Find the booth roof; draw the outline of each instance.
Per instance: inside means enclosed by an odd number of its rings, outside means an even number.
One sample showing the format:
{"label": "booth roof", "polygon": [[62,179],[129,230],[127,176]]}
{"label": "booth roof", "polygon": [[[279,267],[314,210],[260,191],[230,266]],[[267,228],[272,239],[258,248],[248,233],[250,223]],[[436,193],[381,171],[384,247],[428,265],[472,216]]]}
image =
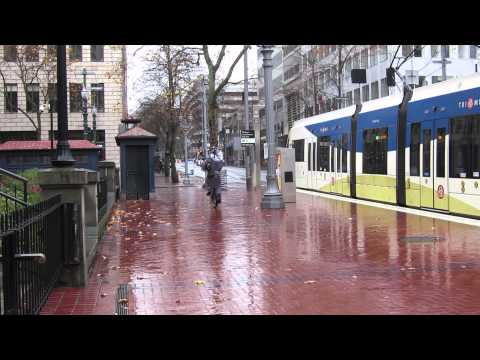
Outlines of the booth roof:
{"label": "booth roof", "polygon": [[[47,150],[51,149],[51,140],[27,140],[25,141],[7,141],[0,145],[0,151],[25,150]],[[101,147],[96,145],[91,142],[87,140],[69,140],[69,144],[71,149],[100,149]],[[54,148],[56,148],[57,142],[55,139],[53,143]]]}
{"label": "booth roof", "polygon": [[146,138],[144,137],[150,138],[154,138],[158,137],[154,134],[143,129],[143,128],[136,126],[124,132],[117,136],[117,139],[130,138]]}

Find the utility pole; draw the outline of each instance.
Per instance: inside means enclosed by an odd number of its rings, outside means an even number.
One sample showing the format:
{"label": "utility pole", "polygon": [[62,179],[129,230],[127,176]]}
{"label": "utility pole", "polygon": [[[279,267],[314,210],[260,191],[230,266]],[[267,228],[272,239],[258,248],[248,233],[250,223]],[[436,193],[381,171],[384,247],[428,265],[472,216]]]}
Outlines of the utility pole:
{"label": "utility pole", "polygon": [[451,61],[447,60],[446,51],[447,48],[444,46],[440,45],[441,49],[441,60],[439,61],[433,61],[433,63],[441,63],[442,65],[442,79],[443,81],[447,80],[446,65],[451,63]]}
{"label": "utility pole", "polygon": [[[248,46],[244,53],[244,109],[245,129],[249,131],[249,113],[248,98],[249,94],[248,89]],[[246,181],[246,187],[247,191],[251,190],[252,188],[251,161],[250,163],[250,151],[251,145],[246,143],[245,152],[245,159]]]}

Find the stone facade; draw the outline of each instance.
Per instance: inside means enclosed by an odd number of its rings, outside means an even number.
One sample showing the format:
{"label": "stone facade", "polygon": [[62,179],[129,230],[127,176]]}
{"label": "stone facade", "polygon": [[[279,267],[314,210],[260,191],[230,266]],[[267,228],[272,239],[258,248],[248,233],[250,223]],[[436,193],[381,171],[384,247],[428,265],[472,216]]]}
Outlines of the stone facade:
{"label": "stone facade", "polygon": [[[82,61],[74,61],[70,59],[70,51],[67,51],[67,73],[68,83],[83,84],[82,69],[87,69],[86,81],[88,90],[94,84],[104,84],[104,110],[97,113],[97,131],[105,133],[105,142],[100,141],[101,145],[105,146],[105,156],[107,160],[114,161],[119,167],[119,149],[115,142],[115,137],[118,133],[118,126],[122,118],[127,116],[126,91],[126,58],[124,45],[103,45],[103,61],[91,61],[91,45],[81,45]],[[15,112],[6,111],[6,99],[3,82],[0,87],[0,132],[7,136],[6,132],[32,132],[36,129],[26,116],[19,111]],[[12,84],[17,84],[17,97],[18,107],[26,110],[26,95],[18,74],[18,66],[16,62],[8,62],[4,56],[5,46],[0,46],[0,68],[5,77],[5,83]],[[81,112],[71,112],[70,105],[70,88],[67,84],[69,114],[68,121],[70,130],[76,131],[77,135],[83,130],[83,118]],[[50,125],[50,114],[46,110],[40,114],[42,127],[41,136],[42,141],[49,139]],[[49,83],[56,83],[56,77],[55,73],[49,76],[40,71],[38,77],[33,82],[38,84],[40,88],[46,88]],[[92,128],[92,119],[91,98],[89,94],[88,127]],[[57,114],[53,112],[53,129],[57,131]],[[47,102],[41,90],[39,100],[40,104]],[[38,112],[29,112],[30,116],[37,122]],[[42,61],[45,51],[40,51],[39,61]]]}

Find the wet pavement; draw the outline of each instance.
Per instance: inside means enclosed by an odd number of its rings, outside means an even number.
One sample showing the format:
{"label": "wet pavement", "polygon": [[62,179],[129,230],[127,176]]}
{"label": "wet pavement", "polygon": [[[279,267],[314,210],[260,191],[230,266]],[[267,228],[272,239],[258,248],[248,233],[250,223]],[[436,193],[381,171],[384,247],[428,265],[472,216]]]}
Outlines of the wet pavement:
{"label": "wet pavement", "polygon": [[461,224],[310,195],[297,192],[297,203],[287,204],[285,210],[261,210],[259,192],[247,193],[241,184],[231,184],[224,193],[220,209],[213,209],[201,187],[157,187],[158,200],[119,202],[98,252],[97,259],[90,276],[88,286],[82,289],[58,288],[51,294],[42,314],[114,314],[116,305],[115,293],[119,284],[128,284],[128,314],[479,314],[480,307],[480,227]]}

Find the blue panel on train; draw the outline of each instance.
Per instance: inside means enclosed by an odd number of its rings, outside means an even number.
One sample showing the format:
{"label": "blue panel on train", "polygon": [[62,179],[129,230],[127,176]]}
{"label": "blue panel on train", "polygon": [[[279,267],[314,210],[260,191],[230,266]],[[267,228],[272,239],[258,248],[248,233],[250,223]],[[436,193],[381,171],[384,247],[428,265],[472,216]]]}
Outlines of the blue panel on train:
{"label": "blue panel on train", "polygon": [[323,136],[330,136],[335,138],[340,136],[345,133],[350,133],[351,125],[351,117],[344,117],[346,118],[341,118],[333,120],[322,122],[317,124],[307,125],[306,128],[313,134],[318,137]]}
{"label": "blue panel on train", "polygon": [[398,107],[394,106],[365,113],[360,113],[358,117],[357,134],[357,152],[363,152],[363,142],[364,131],[368,129],[381,128],[388,128],[388,151],[396,150],[397,125]]}
{"label": "blue panel on train", "polygon": [[412,102],[408,103],[407,116],[407,122],[413,122],[442,118],[448,118],[452,117],[476,114],[480,113],[480,88],[475,88],[444,95]]}

